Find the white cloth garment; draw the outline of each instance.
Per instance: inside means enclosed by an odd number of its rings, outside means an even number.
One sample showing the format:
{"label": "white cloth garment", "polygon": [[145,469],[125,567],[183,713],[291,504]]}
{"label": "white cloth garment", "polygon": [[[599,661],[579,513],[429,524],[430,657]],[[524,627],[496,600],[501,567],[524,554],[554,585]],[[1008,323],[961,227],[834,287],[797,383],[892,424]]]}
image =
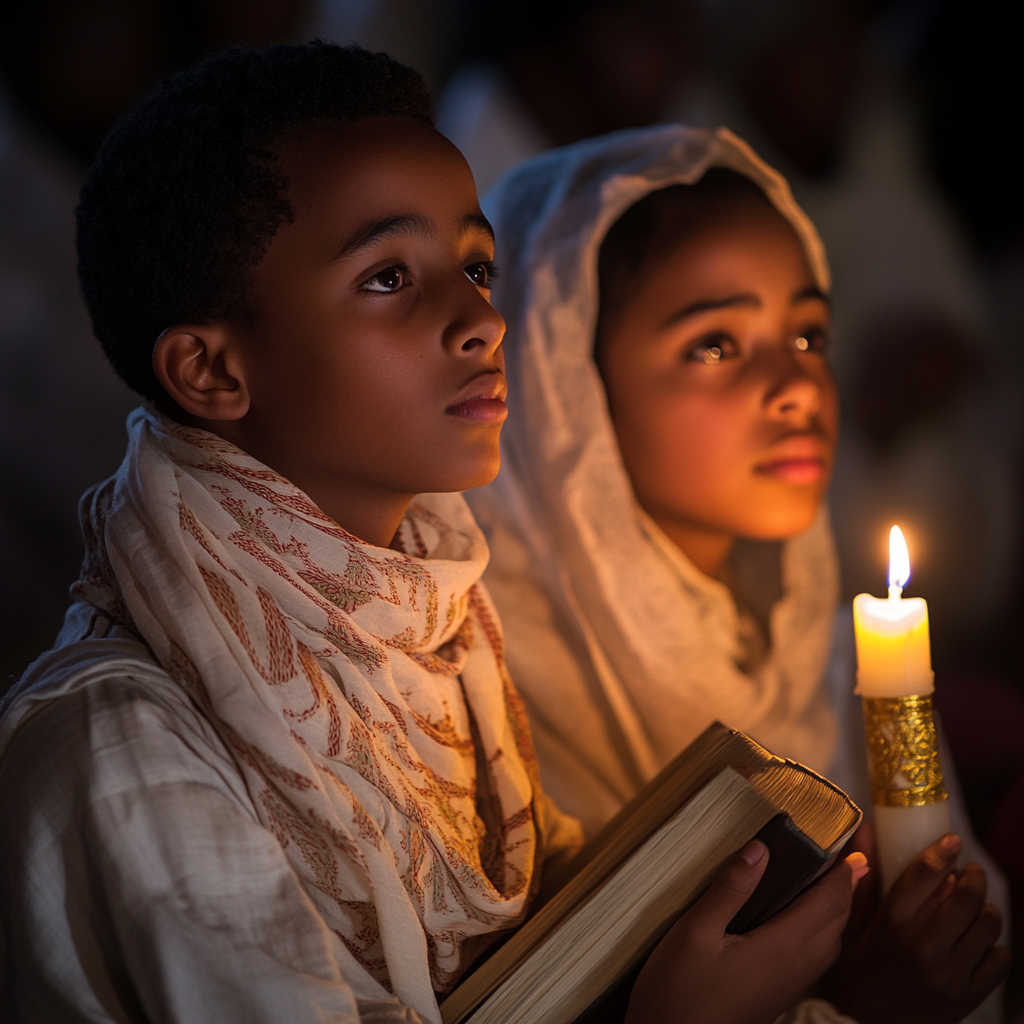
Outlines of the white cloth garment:
{"label": "white cloth garment", "polygon": [[837,567],[825,514],[805,534],[779,546],[747,545],[733,561],[738,575],[774,556],[782,594],[770,613],[771,652],[751,673],[742,671],[741,618],[729,589],[699,572],[638,508],[618,450],[603,387],[591,354],[597,313],[597,254],[606,232],[625,210],[654,189],[698,180],[709,166],[726,166],[751,177],[792,225],[804,245],[815,280],[827,292],[829,277],[822,244],[781,178],[730,132],[667,126],[615,134],[542,155],[508,175],[484,202],[499,239],[496,260],[503,271],[491,298],[508,323],[505,345],[512,411],[502,437],[503,463],[496,483],[467,495],[492,549],[487,584],[502,612],[512,673],[529,708],[546,790],[591,833],[650,777],[716,718],[748,733],[773,751],[826,771],[834,751],[836,724],[820,681],[827,657],[837,594]]}
{"label": "white cloth garment", "polygon": [[[124,1019],[273,1019],[218,1011],[243,988],[281,1008],[290,988],[312,995],[300,1010],[312,1020],[322,1001],[339,1021],[362,999],[410,1009],[425,1021],[439,1021],[435,992],[445,992],[499,931],[521,923],[553,825],[568,846],[579,838],[540,797],[527,723],[503,665],[501,632],[479,580],[487,559],[487,546],[459,495],[420,495],[399,530],[404,551],[374,548],[346,534],[288,481],[221,439],[140,410],[131,416],[129,450],[120,472],[83,501],[86,565],[63,642],[81,635],[83,615],[109,621],[146,641],[97,665],[96,638],[60,648],[37,663],[4,704],[0,743],[41,789],[77,791],[78,799],[42,818],[9,775],[4,793],[19,827],[6,834],[4,916],[19,935],[6,952],[12,978],[63,976],[47,991],[52,1000],[68,990],[82,1019],[93,1019],[84,1007],[115,990]],[[70,832],[43,860],[67,886],[56,905],[27,850],[63,816]],[[34,722],[44,716],[62,740],[51,764],[20,731],[45,742]],[[79,956],[77,965],[52,957],[60,942]],[[131,1016],[130,993],[143,1005],[146,1017]],[[198,978],[180,967],[202,965]],[[117,946],[123,959],[102,955]]]}

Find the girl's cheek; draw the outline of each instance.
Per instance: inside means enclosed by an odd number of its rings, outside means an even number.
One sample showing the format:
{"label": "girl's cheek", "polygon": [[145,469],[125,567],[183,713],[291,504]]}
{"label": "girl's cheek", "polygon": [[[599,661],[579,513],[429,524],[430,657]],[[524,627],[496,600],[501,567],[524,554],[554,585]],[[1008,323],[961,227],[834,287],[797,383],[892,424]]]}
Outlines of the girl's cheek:
{"label": "girl's cheek", "polygon": [[657,431],[657,437],[652,439],[666,468],[670,466],[683,486],[703,487],[714,486],[718,480],[732,474],[737,457],[738,442],[735,417],[730,416],[716,403],[693,401],[666,411]]}

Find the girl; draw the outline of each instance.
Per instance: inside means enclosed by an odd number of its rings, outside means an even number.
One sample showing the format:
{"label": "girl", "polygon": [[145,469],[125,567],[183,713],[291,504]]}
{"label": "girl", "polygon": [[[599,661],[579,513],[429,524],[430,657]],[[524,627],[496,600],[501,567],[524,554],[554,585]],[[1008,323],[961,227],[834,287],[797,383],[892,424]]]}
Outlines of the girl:
{"label": "girl", "polygon": [[[592,834],[649,778],[716,718],[751,734],[766,746],[829,775],[868,805],[866,782],[848,704],[837,712],[823,683],[839,589],[833,543],[823,503],[837,435],[837,393],[826,362],[829,274],[821,242],[784,182],[731,133],[669,126],[601,138],[543,156],[511,173],[488,199],[499,242],[497,261],[507,270],[493,297],[505,318],[512,407],[498,481],[469,497],[493,551],[486,579],[506,624],[509,664],[528,704],[546,790]],[[959,1020],[974,1004],[944,993],[931,1019]],[[981,869],[960,881],[977,887],[972,922],[985,900]],[[905,986],[919,1012],[925,993]]]}

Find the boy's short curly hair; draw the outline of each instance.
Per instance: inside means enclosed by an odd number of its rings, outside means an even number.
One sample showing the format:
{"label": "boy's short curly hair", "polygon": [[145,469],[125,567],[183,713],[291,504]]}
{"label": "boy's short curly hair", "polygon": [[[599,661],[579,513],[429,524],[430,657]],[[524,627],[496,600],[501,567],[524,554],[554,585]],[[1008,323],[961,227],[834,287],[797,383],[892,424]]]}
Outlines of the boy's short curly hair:
{"label": "boy's short curly hair", "polygon": [[294,218],[274,149],[286,134],[323,125],[351,123],[367,117],[408,116],[433,124],[431,94],[418,72],[379,53],[317,41],[250,51],[234,48],[208,56],[197,67],[172,75],[110,132],[86,178],[77,211],[78,273],[95,332],[115,370],[132,389],[163,406],[170,401],[152,368],[153,347],[161,332],[175,323],[226,319],[244,323],[254,320],[250,299],[252,275],[280,226]]}

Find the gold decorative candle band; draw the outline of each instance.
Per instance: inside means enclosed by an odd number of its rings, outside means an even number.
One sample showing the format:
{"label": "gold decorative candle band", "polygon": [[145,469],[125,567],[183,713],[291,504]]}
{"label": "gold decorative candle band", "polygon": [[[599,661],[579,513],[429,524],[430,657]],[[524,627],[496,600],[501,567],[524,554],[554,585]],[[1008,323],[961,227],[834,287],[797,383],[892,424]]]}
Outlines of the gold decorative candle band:
{"label": "gold decorative candle band", "polygon": [[889,698],[863,698],[863,705],[871,775],[872,797],[875,806],[911,807],[935,803],[947,799],[939,758],[932,695]]}

